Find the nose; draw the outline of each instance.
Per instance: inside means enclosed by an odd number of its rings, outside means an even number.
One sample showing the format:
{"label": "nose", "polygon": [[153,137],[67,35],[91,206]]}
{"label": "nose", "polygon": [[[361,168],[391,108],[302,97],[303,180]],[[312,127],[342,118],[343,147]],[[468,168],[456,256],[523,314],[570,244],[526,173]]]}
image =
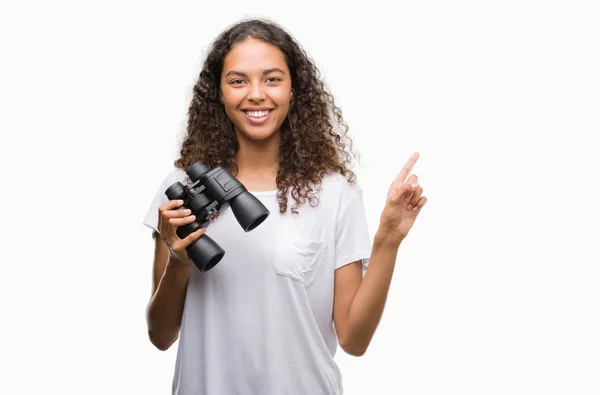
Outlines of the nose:
{"label": "nose", "polygon": [[253,86],[252,84],[250,91],[248,95],[248,99],[253,102],[257,103],[263,101],[265,98],[265,94],[262,88],[261,84],[254,84]]}

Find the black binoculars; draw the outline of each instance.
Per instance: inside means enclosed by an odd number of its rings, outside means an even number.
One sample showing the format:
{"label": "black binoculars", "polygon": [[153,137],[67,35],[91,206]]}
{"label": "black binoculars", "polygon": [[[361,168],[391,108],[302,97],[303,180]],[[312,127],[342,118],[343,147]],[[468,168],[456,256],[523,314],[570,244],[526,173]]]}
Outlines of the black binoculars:
{"label": "black binoculars", "polygon": [[[185,185],[180,182],[173,183],[165,192],[169,200],[181,199],[185,203],[177,209],[184,209],[189,208],[196,217],[195,221],[177,228],[177,236],[183,239],[195,231],[208,226],[213,215],[217,214],[224,203],[228,202],[236,219],[245,232],[249,232],[261,224],[269,215],[268,209],[253,195],[228,171],[220,166],[211,170],[201,162],[197,162],[188,169],[186,173],[191,181],[191,185]],[[213,268],[224,256],[225,251],[212,239],[205,234],[186,248],[188,255],[199,270],[204,273]]]}

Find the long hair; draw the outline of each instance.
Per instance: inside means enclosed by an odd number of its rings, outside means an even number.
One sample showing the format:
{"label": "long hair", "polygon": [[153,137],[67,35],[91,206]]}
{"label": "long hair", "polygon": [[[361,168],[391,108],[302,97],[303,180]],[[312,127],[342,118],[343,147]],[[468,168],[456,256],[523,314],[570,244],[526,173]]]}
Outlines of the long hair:
{"label": "long hair", "polygon": [[355,173],[350,170],[353,157],[352,141],[347,134],[348,127],[326,86],[320,78],[320,72],[306,53],[285,30],[273,22],[261,18],[242,21],[230,27],[219,35],[213,43],[193,90],[193,97],[188,110],[187,131],[180,152],[180,156],[173,164],[184,171],[197,161],[201,161],[210,168],[221,166],[228,169],[235,177],[238,169],[235,159],[238,147],[233,124],[226,114],[224,107],[220,100],[220,81],[225,57],[232,47],[250,37],[276,46],[282,51],[291,74],[293,98],[288,114],[281,127],[281,139],[278,174],[276,180],[278,190],[277,194],[281,214],[287,210],[287,194],[289,189],[295,202],[291,209],[292,213],[297,213],[297,208],[308,199],[311,206],[318,205],[318,189],[325,174],[338,172],[345,176],[349,182],[355,182]]}

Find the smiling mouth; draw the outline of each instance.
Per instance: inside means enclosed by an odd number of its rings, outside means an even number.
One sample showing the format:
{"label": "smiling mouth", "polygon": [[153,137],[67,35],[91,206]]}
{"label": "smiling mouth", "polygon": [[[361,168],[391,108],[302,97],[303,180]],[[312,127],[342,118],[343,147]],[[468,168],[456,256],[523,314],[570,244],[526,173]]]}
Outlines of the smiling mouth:
{"label": "smiling mouth", "polygon": [[257,126],[262,125],[267,123],[271,117],[275,109],[268,109],[266,110],[253,111],[245,110],[241,111],[244,117],[249,124]]}
{"label": "smiling mouth", "polygon": [[266,117],[272,110],[262,110],[260,111],[243,111],[245,114],[252,118],[259,119]]}

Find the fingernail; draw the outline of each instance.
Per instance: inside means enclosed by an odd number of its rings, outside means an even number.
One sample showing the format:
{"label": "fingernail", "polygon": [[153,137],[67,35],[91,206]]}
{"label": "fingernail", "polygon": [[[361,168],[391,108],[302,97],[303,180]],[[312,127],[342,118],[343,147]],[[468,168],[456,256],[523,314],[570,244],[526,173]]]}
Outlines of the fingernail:
{"label": "fingernail", "polygon": [[413,183],[412,185],[413,189],[415,189],[420,185],[417,183]]}
{"label": "fingernail", "polygon": [[414,207],[412,205],[408,205],[407,207],[407,211],[408,209],[409,211]]}
{"label": "fingernail", "polygon": [[177,203],[181,205],[182,203],[183,205],[183,200],[177,200]]}
{"label": "fingernail", "polygon": [[415,206],[412,211],[417,211],[418,207],[419,206]]}

